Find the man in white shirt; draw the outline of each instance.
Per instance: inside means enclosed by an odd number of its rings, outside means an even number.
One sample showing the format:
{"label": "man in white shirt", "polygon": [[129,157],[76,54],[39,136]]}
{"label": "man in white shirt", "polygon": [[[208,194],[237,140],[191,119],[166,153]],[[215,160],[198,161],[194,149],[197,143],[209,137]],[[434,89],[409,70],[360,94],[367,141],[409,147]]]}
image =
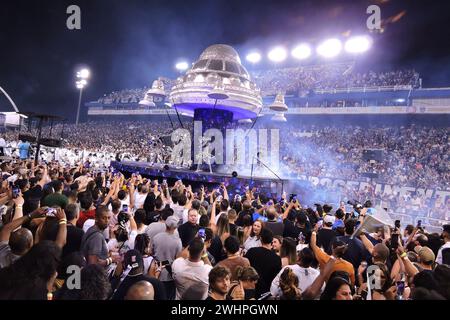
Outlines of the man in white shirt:
{"label": "man in white shirt", "polygon": [[[443,226],[443,231],[442,236],[444,240],[445,243],[444,244],[439,250],[437,256],[436,261],[438,264],[442,264],[444,263],[443,251],[445,250],[447,251],[445,252],[450,251],[450,224],[447,224]],[[448,261],[445,262],[449,263]]]}
{"label": "man in white shirt", "polygon": [[176,290],[176,300],[203,300],[207,298],[208,294],[209,279],[208,278],[209,273],[212,268],[208,259],[208,255],[205,251],[203,240],[200,238],[194,238],[189,245],[188,249],[189,253],[189,258],[184,258],[180,257],[174,261],[172,265],[173,279],[175,280]]}
{"label": "man in white shirt", "polygon": [[143,185],[135,192],[134,199],[134,204],[135,210],[143,208],[144,203],[149,191],[147,185]]}
{"label": "man in white shirt", "polygon": [[282,293],[279,284],[279,279],[285,268],[289,267],[294,273],[298,278],[298,288],[303,292],[310,286],[320,273],[319,271],[315,269],[310,267],[312,262],[314,261],[314,255],[311,249],[305,247],[299,254],[299,259],[296,265],[289,265],[281,269],[281,270],[273,280],[271,286],[270,291],[273,297],[280,297]]}

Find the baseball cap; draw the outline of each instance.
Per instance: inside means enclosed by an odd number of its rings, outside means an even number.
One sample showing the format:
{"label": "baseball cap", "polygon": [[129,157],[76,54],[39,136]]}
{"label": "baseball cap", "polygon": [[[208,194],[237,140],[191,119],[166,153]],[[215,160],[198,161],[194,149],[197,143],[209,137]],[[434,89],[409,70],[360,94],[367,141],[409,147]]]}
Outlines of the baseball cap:
{"label": "baseball cap", "polygon": [[124,263],[126,267],[131,266],[132,269],[135,269],[140,267],[144,268],[144,264],[142,254],[138,251],[134,249],[127,251],[124,256]]}
{"label": "baseball cap", "polygon": [[175,228],[179,225],[178,224],[179,219],[176,217],[172,215],[173,216],[169,216],[165,221],[166,226],[169,228]]}
{"label": "baseball cap", "polygon": [[334,224],[335,220],[335,216],[327,215],[325,215],[323,219],[325,224]]}
{"label": "baseball cap", "polygon": [[435,255],[434,253],[430,248],[426,247],[421,247],[418,251],[419,258],[421,262],[434,262],[435,260]]}

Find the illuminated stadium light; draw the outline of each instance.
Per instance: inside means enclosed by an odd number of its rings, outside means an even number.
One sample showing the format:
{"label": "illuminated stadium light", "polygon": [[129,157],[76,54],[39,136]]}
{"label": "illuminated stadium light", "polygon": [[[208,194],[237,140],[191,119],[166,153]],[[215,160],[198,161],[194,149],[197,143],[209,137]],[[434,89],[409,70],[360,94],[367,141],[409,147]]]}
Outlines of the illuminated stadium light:
{"label": "illuminated stadium light", "polygon": [[84,79],[83,79],[79,81],[81,85],[86,86],[87,85],[87,81]]}
{"label": "illuminated stadium light", "polygon": [[297,46],[291,51],[291,55],[295,58],[301,60],[308,58],[311,54],[311,48],[308,44],[304,43]]}
{"label": "illuminated stadium light", "polygon": [[179,71],[184,71],[188,69],[189,68],[189,64],[185,61],[180,62],[176,63],[175,68]]}
{"label": "illuminated stadium light", "polygon": [[340,40],[338,39],[328,39],[321,43],[317,48],[317,53],[322,56],[326,58],[331,58],[336,56],[341,52],[342,48],[342,44]]}
{"label": "illuminated stadium light", "polygon": [[77,78],[86,79],[88,79],[90,76],[90,70],[85,68],[77,72]]}
{"label": "illuminated stadium light", "polygon": [[285,60],[287,56],[287,53],[285,49],[281,47],[277,47],[273,49],[268,53],[268,57],[271,61],[276,62],[281,62]]}
{"label": "illuminated stadium light", "polygon": [[370,49],[371,44],[371,40],[369,37],[365,36],[355,36],[346,41],[345,46],[345,51],[349,53],[361,53],[365,52]]}
{"label": "illuminated stadium light", "polygon": [[246,60],[253,64],[258,63],[261,59],[261,57],[260,53],[256,52],[253,52],[251,53],[246,56]]}
{"label": "illuminated stadium light", "polygon": [[79,89],[83,89],[84,87],[84,86],[81,82],[77,81],[76,84],[76,88]]}

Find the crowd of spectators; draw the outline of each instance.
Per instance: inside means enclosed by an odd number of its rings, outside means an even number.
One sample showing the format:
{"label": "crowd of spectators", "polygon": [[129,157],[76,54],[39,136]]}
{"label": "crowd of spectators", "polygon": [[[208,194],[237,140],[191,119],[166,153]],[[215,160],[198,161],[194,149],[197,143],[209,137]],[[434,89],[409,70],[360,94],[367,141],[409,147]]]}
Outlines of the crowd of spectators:
{"label": "crowd of spectators", "polygon": [[[419,83],[419,74],[413,70],[400,70],[381,72],[370,71],[362,72],[358,72],[354,70],[354,63],[336,63],[332,64],[324,64],[294,67],[290,68],[277,68],[257,71],[253,71],[251,75],[252,79],[261,90],[263,95],[274,95],[280,92],[286,92],[287,94],[304,95],[312,91],[354,88],[368,88],[383,87],[406,86],[418,87]],[[128,104],[137,103],[144,98],[145,94],[149,88],[145,87],[136,89],[126,89],[106,94],[97,100],[97,102],[105,105],[118,104]],[[174,86],[175,80],[170,79],[163,77],[158,78],[163,82],[165,90],[169,93],[170,89]]]}
{"label": "crowd of spectators", "polygon": [[[390,208],[392,213],[443,220],[449,220],[450,200],[435,193],[431,196],[425,192],[387,193],[382,189],[376,190],[376,184],[387,184],[395,186],[450,191],[448,128],[414,125],[406,126],[364,127],[352,125],[339,126],[325,125],[321,126],[305,125],[299,130],[294,124],[286,123],[280,131],[280,167],[278,171],[283,177],[300,179],[308,177],[330,178],[365,182],[370,185],[361,189],[345,185],[335,186],[324,186],[312,183],[304,187],[323,200],[334,201],[372,198],[377,205]],[[172,133],[174,129],[179,127],[177,122],[174,128],[167,122],[128,122],[110,121],[108,122],[87,122],[78,126],[66,125],[63,149],[41,149],[41,158],[48,162],[54,159],[73,165],[78,161],[89,162],[96,168],[109,166],[110,161],[117,159],[167,164],[175,164],[172,158],[172,148],[164,144],[161,138]],[[7,142],[6,154],[10,154],[10,150],[18,150],[18,132],[7,132],[4,136]],[[382,153],[381,161],[370,162],[362,156],[365,149],[379,149]],[[251,164],[247,164],[247,168],[228,168],[232,171],[244,172]],[[266,127],[265,123],[257,123],[255,128]],[[190,124],[185,123],[185,128],[191,128]],[[43,128],[44,135],[48,128]],[[18,155],[18,151],[12,153]]]}
{"label": "crowd of spectators", "polygon": [[120,172],[108,171],[96,173],[82,163],[66,167],[57,162],[33,164],[23,152],[20,158],[1,163],[2,171],[0,196],[1,214],[0,237],[0,299],[15,300],[237,300],[271,299],[276,300],[445,300],[450,298],[450,225],[445,225],[441,233],[429,233],[420,225],[406,225],[399,221],[395,225],[366,226],[365,221],[372,214],[371,205],[355,205],[352,210],[346,210],[345,206],[333,207],[328,204],[316,204],[315,208],[306,208],[301,204],[308,199],[288,198],[284,195],[268,198],[253,189],[229,197],[226,184],[209,190],[202,187],[197,190],[179,180],[171,185],[134,174],[127,180]]}
{"label": "crowd of spectators", "polygon": [[363,72],[356,72],[352,63],[338,63],[334,64],[326,64],[279,69],[272,69],[253,72],[253,79],[261,90],[264,95],[272,95],[281,92],[285,92],[289,94],[306,93],[311,91],[354,88],[394,87],[395,86],[408,86],[417,87],[419,84],[419,74],[413,70],[401,70],[382,72],[369,71]]}

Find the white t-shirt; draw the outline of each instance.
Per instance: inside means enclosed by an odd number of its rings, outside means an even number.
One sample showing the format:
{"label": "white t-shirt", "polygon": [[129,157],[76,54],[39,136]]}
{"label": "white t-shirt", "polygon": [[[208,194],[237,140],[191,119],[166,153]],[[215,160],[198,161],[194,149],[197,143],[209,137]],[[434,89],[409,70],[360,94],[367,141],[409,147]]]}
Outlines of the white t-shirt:
{"label": "white t-shirt", "polygon": [[297,277],[299,281],[298,288],[303,292],[311,285],[320,273],[319,271],[315,269],[310,267],[308,268],[304,268],[296,264],[294,265],[290,265],[283,268],[281,270],[273,280],[271,286],[270,291],[272,296],[276,297],[282,295],[281,290],[279,286],[279,280],[282,273],[285,269],[287,267],[291,268],[294,273]]}
{"label": "white t-shirt", "polygon": [[185,294],[190,295],[186,298],[197,300],[204,300],[208,297],[209,273],[213,266],[206,264],[202,261],[196,262],[192,262],[184,258],[179,258],[174,261],[172,265],[173,279],[175,280],[176,288],[176,300],[181,300]]}
{"label": "white t-shirt", "polygon": [[258,240],[256,236],[254,237],[248,237],[244,244],[244,249],[245,253],[250,249],[254,247],[260,247],[261,245],[261,241],[259,238]]}
{"label": "white t-shirt", "polygon": [[135,207],[136,210],[142,208],[143,208],[144,203],[147,196],[147,194],[143,194],[135,192],[135,199],[134,203]]}
{"label": "white t-shirt", "polygon": [[119,243],[115,238],[111,239],[110,240],[107,245],[109,251],[118,252],[122,254],[123,252],[123,254],[130,250],[134,249],[135,239],[137,235],[137,234],[136,230],[134,230],[130,232],[128,240],[123,243]]}

